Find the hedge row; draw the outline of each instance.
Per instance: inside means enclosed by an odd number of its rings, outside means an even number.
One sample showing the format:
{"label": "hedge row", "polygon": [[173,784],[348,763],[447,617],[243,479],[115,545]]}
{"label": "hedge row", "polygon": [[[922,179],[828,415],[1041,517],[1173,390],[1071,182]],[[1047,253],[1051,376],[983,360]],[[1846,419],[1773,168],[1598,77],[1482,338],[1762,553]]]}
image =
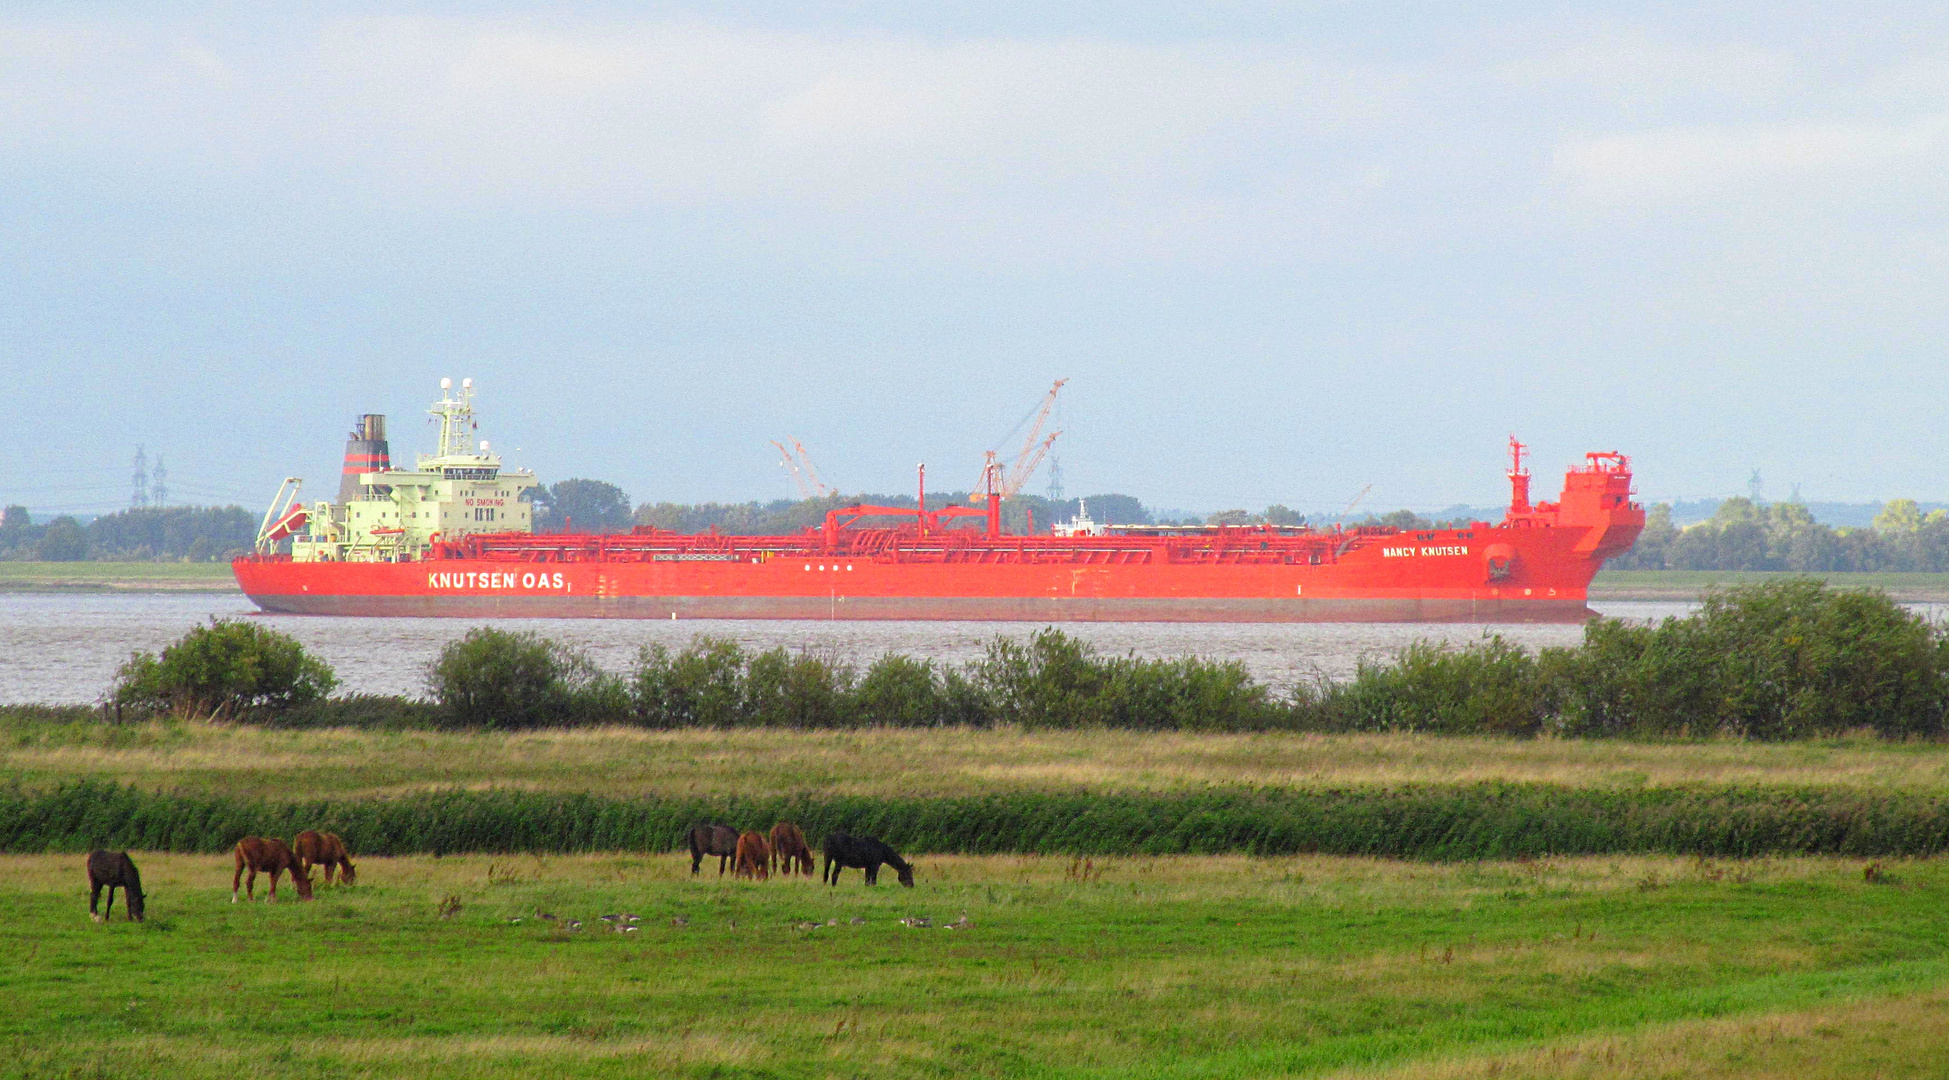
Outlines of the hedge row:
{"label": "hedge row", "polygon": [[335,831],[357,852],[370,855],[680,850],[691,824],[712,820],[760,830],[779,820],[796,820],[814,840],[835,829],[881,837],[903,850],[934,853],[1364,855],[1439,860],[1587,854],[1663,853],[1723,857],[1799,854],[1926,856],[1949,850],[1949,799],[1929,795],[1751,787],[1598,790],[1534,784],[1430,785],[1340,790],[1248,789],[1113,795],[1019,792],[980,797],[607,798],[595,795],[453,790],[377,800],[281,802],[149,792],[110,783],[82,782],[44,791],[0,790],[0,851],[79,852],[96,847],[222,853],[245,835],[291,836],[306,827]]}

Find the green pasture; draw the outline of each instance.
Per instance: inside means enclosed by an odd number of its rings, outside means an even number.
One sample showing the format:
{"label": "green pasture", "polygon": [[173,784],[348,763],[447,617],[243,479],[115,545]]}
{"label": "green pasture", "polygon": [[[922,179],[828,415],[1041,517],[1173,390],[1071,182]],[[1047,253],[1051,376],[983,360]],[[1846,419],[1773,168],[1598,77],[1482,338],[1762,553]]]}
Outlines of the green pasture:
{"label": "green pasture", "polygon": [[90,592],[157,591],[234,592],[237,586],[229,563],[145,562],[64,562],[0,561],[0,592]]}
{"label": "green pasture", "polygon": [[[1949,874],[1939,862],[1887,862],[1869,882],[1859,860],[1789,859],[1731,863],[1654,858],[1431,865],[1350,859],[918,857],[918,888],[823,887],[808,879],[751,883],[688,874],[687,856],[365,858],[355,888],[320,888],[316,903],[231,904],[228,858],[137,853],[150,895],[147,923],[90,923],[79,856],[0,856],[0,955],[2,1076],[546,1077],[1078,1077],[1791,1075],[1797,1078],[1938,1076],[1949,985],[1949,923],[1941,915]],[[636,933],[610,932],[602,913],[639,915]],[[538,910],[583,922],[577,933],[536,918]]]}

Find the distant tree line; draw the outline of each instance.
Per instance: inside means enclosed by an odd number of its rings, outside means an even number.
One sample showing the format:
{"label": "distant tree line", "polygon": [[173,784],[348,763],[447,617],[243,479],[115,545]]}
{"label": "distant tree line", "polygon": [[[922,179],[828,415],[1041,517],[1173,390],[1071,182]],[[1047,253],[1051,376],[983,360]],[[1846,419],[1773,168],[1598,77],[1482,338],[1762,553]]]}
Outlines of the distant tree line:
{"label": "distant tree line", "polygon": [[[640,525],[691,535],[713,530],[723,535],[777,535],[820,526],[829,511],[860,503],[910,509],[917,506],[915,494],[837,494],[799,500],[782,499],[724,503],[643,502],[631,510],[628,494],[615,484],[589,479],[571,479],[527,493],[534,506],[537,531],[623,532]],[[1241,508],[1176,519],[1158,514],[1134,496],[1117,493],[1095,494],[1065,501],[1020,492],[1002,503],[1003,528],[1012,533],[1047,532],[1051,525],[1084,516],[1101,525],[1208,525],[1301,527],[1309,523],[1305,514],[1276,503],[1257,513]],[[1458,504],[1430,518],[1405,509],[1348,521],[1348,525],[1409,530],[1467,526],[1486,512]],[[980,497],[967,490],[928,492],[928,507],[981,506]],[[961,519],[948,527],[970,529],[981,527],[977,519]]]}
{"label": "distant tree line", "polygon": [[0,513],[0,559],[52,561],[134,561],[163,560],[220,561],[248,551],[253,546],[259,522],[252,514],[238,506],[216,507],[175,506],[139,508],[101,516],[84,525],[70,515],[57,516],[44,524],[35,524],[27,507],[14,505]]}
{"label": "distant tree line", "polygon": [[1725,500],[1709,520],[1681,529],[1673,525],[1670,505],[1658,504],[1649,511],[1646,527],[1633,549],[1611,563],[1618,569],[1831,572],[1949,572],[1949,513],[1939,510],[1924,514],[1914,500],[1899,499],[1886,503],[1869,528],[1832,527],[1815,520],[1806,506],[1796,503],[1760,503],[1745,497]]}
{"label": "distant tree line", "polygon": [[[870,494],[834,495],[810,499],[690,504],[663,502],[641,504],[634,513],[635,523],[682,533],[701,533],[713,529],[725,535],[760,535],[787,534],[803,528],[822,526],[827,512],[860,503],[912,510],[918,506],[916,494]],[[1033,495],[1019,494],[1002,503],[1003,528],[1013,532],[1043,531],[1053,524],[1078,517],[1086,506],[1089,517],[1100,524],[1156,524],[1150,511],[1135,497],[1119,494],[1100,494],[1060,502]],[[983,505],[968,491],[929,492],[927,500],[930,510],[952,505]],[[950,527],[970,529],[981,527],[978,520],[970,518],[954,522]]]}

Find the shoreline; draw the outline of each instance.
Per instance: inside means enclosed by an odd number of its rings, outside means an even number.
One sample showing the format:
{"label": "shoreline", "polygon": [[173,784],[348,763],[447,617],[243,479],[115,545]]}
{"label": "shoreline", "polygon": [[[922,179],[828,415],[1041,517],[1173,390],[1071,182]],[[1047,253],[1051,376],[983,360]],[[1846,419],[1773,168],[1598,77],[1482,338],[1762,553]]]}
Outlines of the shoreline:
{"label": "shoreline", "polygon": [[1949,573],[1799,573],[1787,571],[1673,571],[1608,569],[1600,572],[1589,589],[1589,601],[1620,601],[1695,602],[1714,589],[1804,578],[1820,579],[1835,589],[1881,590],[1900,603],[1949,603]]}
{"label": "shoreline", "polygon": [[89,594],[138,593],[240,593],[228,563],[32,562],[0,562],[0,594],[39,594],[62,593]]}

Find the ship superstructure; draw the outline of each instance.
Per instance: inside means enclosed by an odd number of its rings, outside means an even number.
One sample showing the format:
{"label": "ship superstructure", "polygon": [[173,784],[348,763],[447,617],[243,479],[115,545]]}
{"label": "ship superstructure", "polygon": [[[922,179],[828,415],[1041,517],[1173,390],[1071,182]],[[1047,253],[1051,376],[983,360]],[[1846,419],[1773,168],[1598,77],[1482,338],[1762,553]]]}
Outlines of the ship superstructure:
{"label": "ship superstructure", "polygon": [[523,493],[539,485],[531,471],[506,470],[486,439],[477,439],[472,379],[465,379],[456,393],[450,379],[441,380],[442,397],[427,410],[440,426],[435,454],[418,456],[413,470],[393,469],[384,435],[384,416],[362,415],[348,442],[339,503],[320,500],[307,505],[296,500],[297,481],[289,479],[278,497],[288,504],[274,509],[260,533],[258,551],[267,555],[278,541],[288,538],[292,562],[396,563],[427,558],[434,545],[484,533],[531,532],[534,509]]}
{"label": "ship superstructure", "polygon": [[928,507],[923,483],[918,509],[860,504],[832,510],[822,526],[777,536],[691,535],[641,526],[625,534],[535,533],[523,491],[537,483],[529,472],[504,472],[484,441],[474,444],[471,385],[457,399],[446,393],[432,411],[441,421],[440,450],[411,469],[359,473],[365,498],[272,510],[259,552],[234,564],[240,585],[266,611],[348,615],[1162,621],[1572,621],[1588,618],[1587,585],[1606,559],[1627,551],[1645,522],[1625,455],[1595,452],[1568,472],[1558,501],[1531,503],[1522,445],[1511,439],[1511,503],[1501,520],[1427,529],[1252,525],[1102,526],[1081,515],[1049,533],[1021,536],[1002,531],[999,468],[989,461],[984,505]]}

